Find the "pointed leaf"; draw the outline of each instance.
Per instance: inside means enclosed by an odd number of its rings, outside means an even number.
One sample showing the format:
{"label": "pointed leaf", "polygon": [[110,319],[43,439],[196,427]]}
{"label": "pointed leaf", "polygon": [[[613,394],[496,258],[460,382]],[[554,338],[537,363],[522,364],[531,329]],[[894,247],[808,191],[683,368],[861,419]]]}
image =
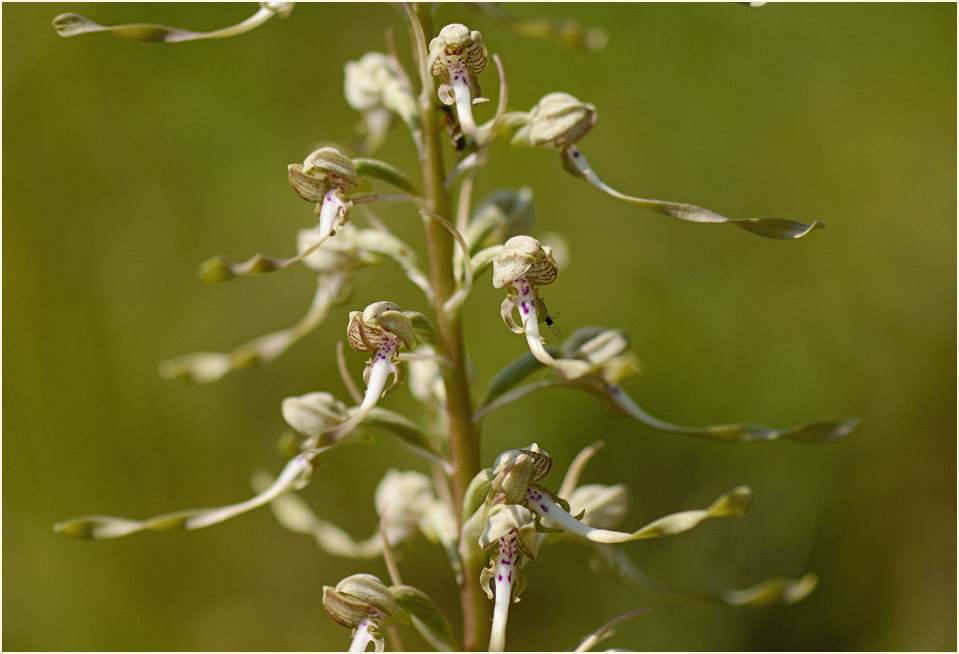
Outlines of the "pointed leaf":
{"label": "pointed leaf", "polygon": [[[511,362],[497,373],[491,381],[484,398],[480,403],[480,407],[486,406],[499,397],[516,386],[525,379],[536,372],[546,367],[531,353],[526,353]],[[560,351],[554,348],[547,348],[547,352],[555,357],[561,356]]]}
{"label": "pointed leaf", "polygon": [[414,619],[414,625],[423,637],[434,647],[442,651],[459,651],[460,649],[456,642],[447,619],[430,598],[426,594],[414,587],[405,585],[390,586],[396,605],[409,612]]}
{"label": "pointed leaf", "polygon": [[362,424],[383,429],[391,433],[418,453],[434,460],[443,460],[430,439],[420,426],[399,413],[379,407],[374,407],[363,419]]}
{"label": "pointed leaf", "polygon": [[403,173],[388,163],[376,159],[362,158],[353,159],[357,175],[364,177],[371,177],[383,181],[412,195],[417,196],[421,194],[418,191]]}

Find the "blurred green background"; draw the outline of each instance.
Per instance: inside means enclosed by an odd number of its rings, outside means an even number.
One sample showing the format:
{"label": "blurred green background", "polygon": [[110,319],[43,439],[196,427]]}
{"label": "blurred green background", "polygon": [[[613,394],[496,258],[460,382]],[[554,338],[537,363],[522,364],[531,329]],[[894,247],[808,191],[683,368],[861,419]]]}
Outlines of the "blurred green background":
{"label": "blurred green background", "polygon": [[[506,64],[512,109],[527,109],[545,93],[562,89],[598,106],[600,122],[580,146],[604,180],[627,193],[702,205],[734,217],[773,215],[825,222],[829,228],[792,243],[765,240],[727,226],[685,224],[617,202],[567,175],[552,152],[497,147],[477,191],[530,185],[541,216],[534,234],[566,234],[572,259],[546,297],[566,334],[586,324],[625,328],[646,371],[624,385],[649,412],[684,425],[744,421],[783,426],[821,417],[864,417],[864,430],[828,447],[776,442],[735,447],[664,434],[607,414],[596,398],[550,389],[490,416],[484,426],[483,457],[536,440],[554,456],[553,487],[578,449],[600,438],[607,444],[585,473],[585,482],[628,483],[636,501],[626,526],[638,526],[669,511],[703,506],[736,483],[750,484],[757,496],[746,519],[714,522],[681,537],[626,546],[639,568],[666,585],[746,587],[766,577],[819,572],[821,585],[805,602],[786,609],[746,610],[671,600],[593,576],[581,548],[567,542],[547,549],[529,570],[529,587],[510,615],[510,648],[565,650],[609,618],[638,606],[654,610],[621,626],[606,646],[653,650],[955,650],[956,642],[955,4],[772,4],[767,6],[583,4],[509,6],[517,16],[561,15],[606,28],[609,47],[592,55],[521,37],[457,5],[440,6],[437,23],[466,22]],[[353,302],[275,364],[200,387],[160,380],[156,363],[177,353],[225,349],[296,321],[309,304],[314,276],[304,268],[212,287],[195,278],[196,265],[211,255],[289,254],[296,230],[313,224],[311,209],[288,188],[285,168],[323,142],[348,142],[358,119],[342,99],[342,63],[384,46],[384,31],[392,28],[403,57],[408,53],[402,16],[388,5],[310,4],[239,38],[162,46],[124,42],[101,34],[61,40],[49,25],[54,15],[73,10],[104,24],[155,22],[199,29],[223,27],[254,13],[255,5],[3,4],[3,648],[21,650],[345,650],[349,635],[321,611],[321,587],[357,571],[386,575],[381,562],[357,563],[322,554],[309,538],[285,532],[266,509],[200,532],[147,534],[110,542],[81,542],[52,533],[52,523],[84,512],[143,517],[170,510],[235,502],[248,496],[253,469],[279,470],[280,399],[320,389],[348,398],[335,369],[335,342],[343,338],[347,310],[389,297],[409,309],[427,309],[418,292],[390,266],[364,271]],[[396,443],[382,437],[375,446],[339,450],[302,494],[320,514],[363,538],[375,530],[372,490],[388,467],[426,469]],[[465,308],[478,396],[496,371],[525,348],[498,318],[500,296],[486,276]],[[404,577],[458,614],[442,551],[421,539],[401,563]],[[378,155],[402,168],[416,165],[409,138],[398,130]],[[422,242],[418,217],[396,206],[381,215],[414,245]],[[405,390],[389,398],[390,407],[416,417],[416,407]],[[484,75],[486,94],[495,98],[495,73]],[[407,647],[425,646],[406,628]]]}

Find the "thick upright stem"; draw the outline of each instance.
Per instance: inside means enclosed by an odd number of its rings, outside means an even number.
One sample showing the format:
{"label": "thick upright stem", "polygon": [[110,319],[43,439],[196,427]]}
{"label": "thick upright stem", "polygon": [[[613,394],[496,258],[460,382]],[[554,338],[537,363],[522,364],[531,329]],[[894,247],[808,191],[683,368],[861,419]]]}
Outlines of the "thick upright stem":
{"label": "thick upright stem", "polygon": [[[453,268],[454,241],[449,232],[435,220],[424,218],[430,265],[430,276],[433,289],[432,301],[439,351],[452,365],[444,368],[443,373],[447,401],[446,411],[452,467],[452,490],[454,507],[460,526],[464,517],[459,515],[465,490],[480,468],[479,437],[472,421],[472,407],[466,370],[461,315],[458,308],[448,314],[443,305],[456,289]],[[432,88],[427,88],[421,96],[421,107],[423,143],[421,158],[425,194],[429,211],[448,218],[452,215],[451,197],[444,186],[445,174],[441,141],[437,138],[439,130],[439,116],[432,98]],[[485,635],[489,618],[489,606],[484,593],[479,586],[479,569],[463,560],[463,583],[461,590],[465,647],[469,650],[485,649]],[[430,3],[421,3],[415,8],[426,35],[433,34]],[[417,65],[425,66],[426,62],[418,60]]]}

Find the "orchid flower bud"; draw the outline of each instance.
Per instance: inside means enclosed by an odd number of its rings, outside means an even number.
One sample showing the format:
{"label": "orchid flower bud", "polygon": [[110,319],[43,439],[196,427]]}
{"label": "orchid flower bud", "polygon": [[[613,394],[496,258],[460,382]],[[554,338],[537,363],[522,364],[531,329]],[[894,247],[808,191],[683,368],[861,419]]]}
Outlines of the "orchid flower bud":
{"label": "orchid flower bud", "polygon": [[396,114],[408,124],[415,122],[417,114],[416,102],[411,90],[397,71],[398,65],[392,57],[386,54],[376,51],[367,53],[358,60],[347,62],[345,66],[344,94],[348,104],[357,111],[366,111],[379,107],[383,107]]}
{"label": "orchid flower bud", "polygon": [[314,392],[298,397],[288,397],[282,401],[281,410],[284,420],[296,431],[308,437],[315,438],[334,427],[346,421],[348,415],[347,406],[328,392]]}
{"label": "orchid flower bud", "polygon": [[374,642],[376,651],[381,652],[384,647],[382,637],[375,631],[400,611],[391,592],[378,577],[368,574],[356,574],[341,580],[335,587],[323,586],[323,606],[330,617],[340,624],[353,629],[354,639],[349,651],[363,652],[370,641]]}
{"label": "orchid flower bud", "polygon": [[515,504],[523,501],[526,491],[532,483],[541,479],[547,474],[552,465],[552,458],[535,443],[521,450],[508,450],[500,454],[494,462],[491,485],[488,495],[488,504]]}
{"label": "orchid flower bud", "polygon": [[377,514],[382,518],[389,543],[395,544],[405,540],[416,532],[423,514],[427,506],[435,497],[431,480],[424,474],[414,471],[399,471],[390,469],[377,486],[374,497]]}
{"label": "orchid flower bud", "polygon": [[414,95],[407,81],[399,72],[399,66],[392,56],[376,51],[364,54],[359,60],[347,62],[344,67],[344,93],[347,103],[353,108],[363,113],[366,125],[368,141],[366,149],[371,150],[383,142],[390,124],[392,114],[399,116],[415,135],[419,130],[417,108]]}
{"label": "orchid flower bud", "polygon": [[597,113],[594,105],[582,102],[570,94],[562,92],[555,92],[546,95],[529,111],[525,124],[513,135],[512,145],[543,146],[561,149],[577,141],[588,133],[596,123]]}
{"label": "orchid flower bud", "polygon": [[460,125],[466,135],[475,136],[477,128],[472,112],[472,105],[482,101],[476,75],[484,71],[488,64],[489,56],[480,33],[461,24],[451,24],[444,27],[429,45],[428,67],[432,75],[440,78],[441,82],[438,91],[438,98],[446,105],[455,105]]}

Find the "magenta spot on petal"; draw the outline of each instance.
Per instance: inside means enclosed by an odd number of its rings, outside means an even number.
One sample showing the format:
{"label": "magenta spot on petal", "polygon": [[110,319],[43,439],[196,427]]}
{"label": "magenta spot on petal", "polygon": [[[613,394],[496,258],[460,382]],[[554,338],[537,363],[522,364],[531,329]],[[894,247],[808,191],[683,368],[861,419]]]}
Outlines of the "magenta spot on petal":
{"label": "magenta spot on petal", "polygon": [[502,581],[503,580],[503,576],[501,575],[502,574],[498,575],[498,581]]}
{"label": "magenta spot on petal", "polygon": [[511,571],[508,575],[507,579],[511,584],[512,579],[512,575]]}
{"label": "magenta spot on petal", "polygon": [[543,504],[540,504],[540,508],[545,512],[548,512],[548,508]]}
{"label": "magenta spot on petal", "polygon": [[573,154],[574,157],[578,158],[580,156],[580,152],[576,151],[574,151]]}
{"label": "magenta spot on petal", "polygon": [[507,559],[503,559],[502,561],[501,559],[501,563],[507,565],[509,564],[509,561]]}

